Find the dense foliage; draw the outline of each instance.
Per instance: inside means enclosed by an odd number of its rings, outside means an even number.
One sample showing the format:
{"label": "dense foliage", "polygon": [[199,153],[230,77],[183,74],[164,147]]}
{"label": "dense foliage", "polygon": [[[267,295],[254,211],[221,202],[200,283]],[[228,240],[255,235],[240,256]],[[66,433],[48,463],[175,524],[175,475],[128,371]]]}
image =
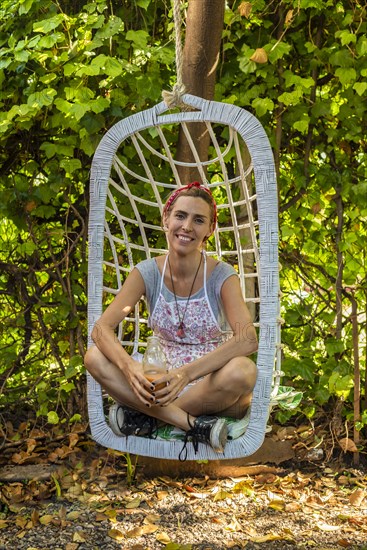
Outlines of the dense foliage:
{"label": "dense foliage", "polygon": [[[0,1],[0,155],[2,168],[0,178],[1,299],[0,380],[3,391],[2,404],[29,400],[40,413],[56,423],[63,405],[70,415],[81,410],[84,380],[79,378],[86,339],[86,257],[88,201],[88,179],[91,157],[102,134],[118,119],[161,100],[161,92],[175,81],[172,11],[166,0],[59,1],[41,0]],[[365,381],[366,353],[366,236],[367,202],[366,157],[367,24],[365,4],[354,0],[277,0],[272,2],[228,0],[215,99],[245,107],[261,120],[273,145],[279,180],[283,309],[284,369],[287,380],[304,391],[303,412],[311,417],[319,410],[339,402],[338,415],[353,418],[353,382]],[[367,423],[366,412],[358,421],[357,428]]]}

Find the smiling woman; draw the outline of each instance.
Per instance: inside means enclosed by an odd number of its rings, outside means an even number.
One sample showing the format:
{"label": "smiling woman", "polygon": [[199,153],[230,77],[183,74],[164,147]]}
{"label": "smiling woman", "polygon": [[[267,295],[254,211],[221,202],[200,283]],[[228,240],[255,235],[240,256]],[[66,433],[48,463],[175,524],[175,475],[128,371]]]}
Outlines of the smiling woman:
{"label": "smiling woman", "polygon": [[[186,432],[184,449],[189,437],[196,449],[199,442],[208,443],[216,452],[223,453],[227,439],[227,426],[223,416],[242,418],[250,403],[257,373],[255,363],[248,357],[257,350],[256,333],[242,295],[237,273],[231,266],[206,255],[205,243],[215,229],[217,218],[216,204],[210,190],[196,182],[176,190],[169,198],[163,210],[163,227],[168,241],[168,254],[140,262],[131,272],[116,297],[97,322],[92,332],[94,344],[88,351],[85,358],[86,368],[117,402],[110,415],[111,428],[119,435],[144,434],[153,437],[154,420],[173,425]],[[132,310],[143,295],[147,299],[150,316],[150,327],[158,338],[167,358],[168,373],[153,382],[149,382],[144,375],[141,363],[127,353],[115,338],[115,329]]]}

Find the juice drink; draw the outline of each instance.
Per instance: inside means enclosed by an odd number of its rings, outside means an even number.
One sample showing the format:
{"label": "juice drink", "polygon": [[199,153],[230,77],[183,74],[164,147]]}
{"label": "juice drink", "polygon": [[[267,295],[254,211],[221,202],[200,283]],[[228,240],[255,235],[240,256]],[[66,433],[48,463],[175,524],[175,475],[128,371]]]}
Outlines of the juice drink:
{"label": "juice drink", "polygon": [[[144,374],[148,381],[152,382],[160,378],[166,374],[166,370],[158,367],[159,368],[151,368],[151,370],[145,371]],[[155,390],[159,390],[165,387],[165,383],[162,383],[155,386]]]}
{"label": "juice drink", "polygon": [[[143,359],[143,364],[144,374],[147,379],[151,382],[158,379],[166,374],[166,358],[162,348],[158,337],[152,336],[147,339],[147,347]],[[158,390],[163,388],[166,385],[164,384],[158,384],[155,389]]]}

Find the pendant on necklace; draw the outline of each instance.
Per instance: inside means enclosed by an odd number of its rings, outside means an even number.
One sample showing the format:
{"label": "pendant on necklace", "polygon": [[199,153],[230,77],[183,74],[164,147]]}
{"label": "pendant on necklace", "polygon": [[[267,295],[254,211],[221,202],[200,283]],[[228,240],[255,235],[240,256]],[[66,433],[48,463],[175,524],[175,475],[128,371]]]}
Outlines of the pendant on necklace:
{"label": "pendant on necklace", "polygon": [[179,325],[178,330],[177,328],[176,334],[179,338],[183,338],[185,335],[184,326],[182,322]]}

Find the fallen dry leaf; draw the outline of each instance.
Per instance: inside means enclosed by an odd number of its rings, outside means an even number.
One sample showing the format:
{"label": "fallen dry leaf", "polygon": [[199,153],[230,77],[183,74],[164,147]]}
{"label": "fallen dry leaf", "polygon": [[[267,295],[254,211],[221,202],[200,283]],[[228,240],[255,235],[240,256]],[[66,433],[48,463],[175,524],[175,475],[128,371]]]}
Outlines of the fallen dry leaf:
{"label": "fallen dry leaf", "polygon": [[345,452],[358,452],[358,449],[355,444],[354,441],[348,438],[343,438],[339,440],[338,441],[338,442],[340,446],[343,450]]}
{"label": "fallen dry leaf", "polygon": [[285,508],[285,502],[282,500],[278,499],[274,499],[269,502],[268,506],[273,509],[277,511],[283,511]]}
{"label": "fallen dry leaf", "polygon": [[116,529],[110,529],[107,533],[108,536],[114,540],[120,541],[124,539],[124,535],[120,530]]}
{"label": "fallen dry leaf", "polygon": [[77,531],[79,532],[74,532],[73,537],[73,542],[82,543],[88,542],[87,541],[88,536],[82,532]]}
{"label": "fallen dry leaf", "polygon": [[147,524],[154,523],[160,523],[161,519],[161,516],[158,514],[150,513],[152,514],[148,514],[144,519],[144,523],[149,523]]}
{"label": "fallen dry leaf", "polygon": [[137,508],[139,507],[141,503],[141,500],[138,496],[130,501],[125,505],[125,508],[130,509]]}
{"label": "fallen dry leaf", "polygon": [[349,501],[353,506],[357,507],[361,506],[361,505],[363,501],[366,497],[367,496],[367,492],[362,489],[358,488],[349,496]]}
{"label": "fallen dry leaf", "polygon": [[95,521],[100,522],[105,521],[109,519],[108,516],[102,513],[97,513],[95,517]]}
{"label": "fallen dry leaf", "polygon": [[31,439],[31,438],[27,440],[27,453],[30,454],[31,454],[33,450],[34,450],[37,445],[37,443],[35,439]]}
{"label": "fallen dry leaf", "polygon": [[53,516],[51,515],[44,515],[39,518],[39,522],[43,525],[47,525],[51,523],[53,519]]}
{"label": "fallen dry leaf", "polygon": [[109,508],[104,511],[105,516],[106,516],[113,522],[117,521],[117,510],[115,509]]}
{"label": "fallen dry leaf", "polygon": [[22,516],[17,516],[15,520],[15,522],[16,526],[22,529],[24,529],[26,526],[28,522],[28,520],[26,517]]}
{"label": "fallen dry leaf", "polygon": [[39,513],[37,510],[33,510],[31,516],[31,521],[33,526],[37,525],[38,523],[40,518]]}
{"label": "fallen dry leaf", "polygon": [[168,544],[172,541],[171,540],[168,534],[164,532],[161,532],[156,535],[156,539],[163,544]]}
{"label": "fallen dry leaf", "polygon": [[157,498],[159,501],[164,499],[169,495],[168,491],[157,491],[156,494]]}
{"label": "fallen dry leaf", "polygon": [[231,522],[225,527],[225,530],[228,531],[235,532],[242,531],[242,527],[241,525],[235,517],[233,517]]}
{"label": "fallen dry leaf", "polygon": [[284,540],[290,541],[294,539],[287,534],[282,534],[270,533],[270,534],[263,536],[259,536],[251,538],[251,541],[257,543],[262,543],[271,541]]}
{"label": "fallen dry leaf", "polygon": [[69,520],[74,520],[78,519],[81,513],[82,512],[76,511],[72,511],[66,514],[66,518]]}
{"label": "fallen dry leaf", "polygon": [[213,498],[213,501],[224,500],[228,498],[232,498],[232,495],[228,492],[222,489],[221,489],[217,492],[216,492]]}
{"label": "fallen dry leaf", "polygon": [[189,492],[191,493],[186,493],[190,498],[195,499],[193,498],[200,499],[205,499],[209,497],[210,495],[210,493],[206,492]]}
{"label": "fallen dry leaf", "polygon": [[277,476],[272,473],[265,473],[267,474],[262,474],[255,477],[256,482],[260,484],[270,484],[275,482],[277,478]]}
{"label": "fallen dry leaf", "polygon": [[78,443],[79,439],[79,438],[78,434],[74,433],[70,433],[69,436],[69,447],[72,448]]}
{"label": "fallen dry leaf", "polygon": [[323,531],[331,532],[340,530],[342,527],[343,526],[339,526],[331,525],[326,523],[320,522],[319,522],[316,524],[319,529]]}
{"label": "fallen dry leaf", "polygon": [[139,537],[146,534],[150,534],[158,530],[159,526],[152,524],[146,524],[141,526],[140,526],[133,529],[127,532],[126,533],[126,537],[129,538]]}

